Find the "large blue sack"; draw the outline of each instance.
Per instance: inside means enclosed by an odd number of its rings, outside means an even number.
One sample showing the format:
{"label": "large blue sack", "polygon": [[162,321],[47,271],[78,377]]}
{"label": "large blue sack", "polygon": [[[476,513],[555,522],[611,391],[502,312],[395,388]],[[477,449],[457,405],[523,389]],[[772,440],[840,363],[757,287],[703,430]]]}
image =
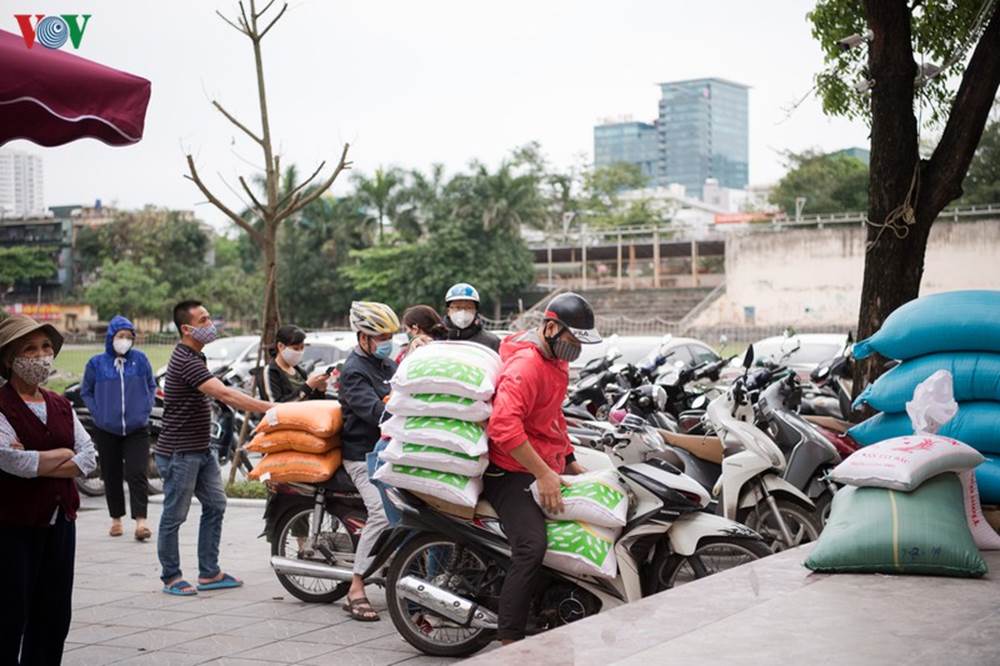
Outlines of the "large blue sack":
{"label": "large blue sack", "polygon": [[888,316],[882,326],[873,336],[856,344],[853,353],[855,358],[862,359],[876,352],[887,358],[905,360],[932,353],[948,351],[987,351],[1000,352],[1000,291],[972,290],[940,293],[920,298],[906,303]]}
{"label": "large blue sack", "polygon": [[[960,404],[957,415],[941,427],[937,434],[960,441],[983,453],[1000,454],[1000,402],[969,402]],[[848,434],[863,447],[894,437],[914,434],[909,415],[905,413],[880,413],[848,430]]]}
{"label": "large blue sack", "polygon": [[987,460],[975,469],[976,480],[980,495],[981,504],[1000,504],[1000,458],[994,456],[986,455]]}
{"label": "large blue sack", "polygon": [[971,352],[948,352],[928,355],[906,361],[883,375],[875,382],[864,389],[854,402],[855,409],[866,403],[876,410],[884,412],[904,412],[906,402],[910,401],[917,386],[938,370],[946,370],[952,374],[954,399],[959,402],[980,401],[1000,401],[1000,354]]}

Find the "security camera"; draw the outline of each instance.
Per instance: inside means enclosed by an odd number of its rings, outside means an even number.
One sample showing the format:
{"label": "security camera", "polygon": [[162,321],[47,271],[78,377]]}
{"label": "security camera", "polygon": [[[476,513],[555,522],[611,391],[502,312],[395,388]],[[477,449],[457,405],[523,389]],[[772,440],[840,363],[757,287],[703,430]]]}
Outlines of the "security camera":
{"label": "security camera", "polygon": [[838,47],[843,51],[848,51],[854,48],[871,41],[874,35],[870,29],[861,34],[854,34],[842,39],[837,42]]}

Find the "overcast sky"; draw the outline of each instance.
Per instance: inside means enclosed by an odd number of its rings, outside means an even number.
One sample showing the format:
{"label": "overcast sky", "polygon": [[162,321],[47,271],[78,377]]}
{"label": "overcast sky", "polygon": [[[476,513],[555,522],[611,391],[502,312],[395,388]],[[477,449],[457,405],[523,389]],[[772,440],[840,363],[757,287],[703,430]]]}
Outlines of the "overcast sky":
{"label": "overcast sky", "polygon": [[[291,0],[289,10],[263,43],[272,128],[285,164],[295,163],[309,173],[322,158],[334,162],[344,141],[349,141],[355,170],[369,172],[382,164],[421,168],[440,161],[452,172],[474,158],[495,164],[514,147],[536,139],[555,165],[574,164],[582,153],[592,158],[592,126],[602,118],[628,115],[637,120],[652,120],[657,113],[658,82],[699,77],[721,77],[750,85],[750,183],[774,182],[784,173],[780,151],[817,147],[827,150],[868,145],[864,124],[825,117],[816,98],[809,99],[786,121],[784,109],[808,90],[823,60],[804,16],[812,4],[803,0],[633,0],[502,0]],[[93,14],[77,54],[152,80],[152,94],[142,143],[118,149],[90,140],[48,149],[18,140],[8,146],[44,155],[47,205],[103,202],[130,208],[148,203],[193,210],[215,224],[223,221],[183,176],[185,151],[194,151],[201,173],[231,207],[241,205],[216,174],[238,188],[236,176],[254,170],[244,160],[261,164],[260,152],[208,104],[214,96],[251,127],[259,126],[252,54],[248,40],[223,23],[213,11],[238,12],[235,0],[87,0],[72,2],[32,0],[17,11]],[[10,3],[5,0],[0,29],[18,32]]]}

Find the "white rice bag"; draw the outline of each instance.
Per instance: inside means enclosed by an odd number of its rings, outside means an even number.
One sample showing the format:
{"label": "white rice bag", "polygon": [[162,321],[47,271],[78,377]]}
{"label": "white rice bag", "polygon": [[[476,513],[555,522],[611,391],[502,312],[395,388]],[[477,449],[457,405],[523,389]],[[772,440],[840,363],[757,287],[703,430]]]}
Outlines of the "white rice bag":
{"label": "white rice bag", "polygon": [[406,442],[434,446],[475,456],[485,454],[488,449],[488,440],[484,429],[476,423],[447,418],[428,416],[394,416],[381,425],[383,434],[395,439]]}
{"label": "white rice bag", "polygon": [[982,550],[1000,550],[1000,536],[987,521],[984,516],[981,507],[979,493],[974,470],[969,470],[958,474],[962,482],[965,501],[966,515],[970,531],[977,547]]}
{"label": "white rice bag", "polygon": [[[624,527],[627,521],[628,505],[628,495],[618,479],[617,473],[611,470],[601,470],[577,475],[568,475],[561,477],[566,484],[562,489],[564,511],[559,514],[551,514],[543,508],[543,512],[549,519],[565,521],[580,521],[603,527]],[[536,480],[530,487],[534,500],[540,504]]]}
{"label": "white rice bag", "polygon": [[412,395],[401,392],[393,392],[387,404],[386,410],[391,414],[398,416],[436,416],[474,422],[487,421],[492,413],[492,406],[489,402],[440,393],[417,393]]}
{"label": "white rice bag", "polygon": [[482,491],[482,478],[472,477],[411,466],[392,464],[385,464],[376,471],[373,478],[391,486],[426,494],[456,505],[467,507],[475,507]]}
{"label": "white rice bag", "polygon": [[380,454],[380,458],[386,462],[469,476],[481,477],[488,464],[488,458],[485,454],[477,456],[428,445],[412,443],[394,439],[389,444]]}
{"label": "white rice bag", "polygon": [[441,393],[480,400],[489,400],[494,392],[501,364],[499,355],[480,344],[461,341],[441,341],[425,345],[408,354],[400,365],[391,381],[394,390],[412,395],[420,393]]}
{"label": "white rice bag", "polygon": [[597,576],[612,578],[617,575],[617,561],[613,546],[621,530],[605,528],[576,521],[562,521],[554,520],[546,522],[548,546],[544,560],[545,565],[569,574]]}
{"label": "white rice bag", "polygon": [[892,438],[860,449],[853,453],[832,471],[831,476],[834,481],[849,485],[879,487],[908,492],[917,488],[926,480],[944,472],[961,472],[972,469],[984,461],[984,456],[971,447],[955,440],[930,434],[916,434],[916,435]]}

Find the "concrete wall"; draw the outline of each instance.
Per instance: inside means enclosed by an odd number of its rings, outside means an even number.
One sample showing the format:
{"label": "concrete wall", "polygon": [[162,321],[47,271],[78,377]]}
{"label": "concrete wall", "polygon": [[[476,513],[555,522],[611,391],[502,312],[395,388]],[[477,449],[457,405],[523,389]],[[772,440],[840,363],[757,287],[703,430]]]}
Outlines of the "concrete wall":
{"label": "concrete wall", "polygon": [[[859,308],[865,249],[865,230],[860,226],[844,226],[832,228],[750,232],[729,237],[726,244],[726,293],[700,316],[694,326],[708,326],[753,323],[757,325],[825,325],[848,327],[855,325]],[[1000,289],[1000,219],[974,222],[938,222],[933,226],[928,245],[921,294],[962,289]]]}

